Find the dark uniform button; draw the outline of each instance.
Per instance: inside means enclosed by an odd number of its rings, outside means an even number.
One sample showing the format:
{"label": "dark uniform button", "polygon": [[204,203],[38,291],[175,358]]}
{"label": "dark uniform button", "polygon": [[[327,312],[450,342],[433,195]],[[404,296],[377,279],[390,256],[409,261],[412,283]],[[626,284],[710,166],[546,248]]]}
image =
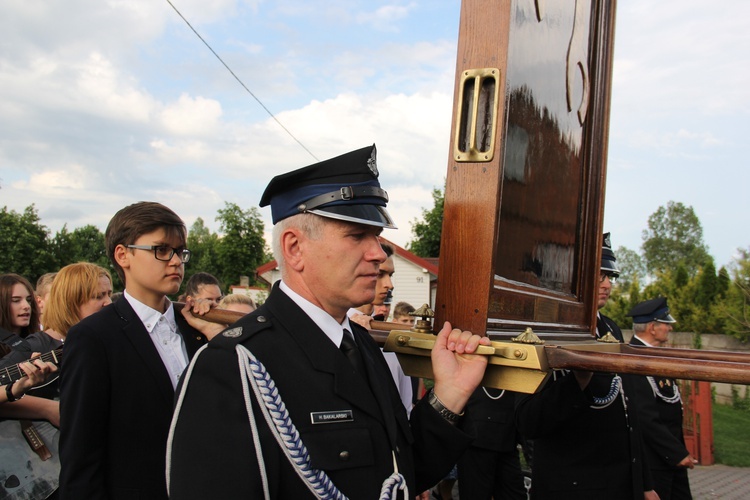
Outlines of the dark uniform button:
{"label": "dark uniform button", "polygon": [[350,453],[347,451],[343,451],[339,453],[339,457],[341,461],[348,461],[350,458]]}
{"label": "dark uniform button", "polygon": [[396,454],[400,454],[400,449],[397,445],[395,450]]}
{"label": "dark uniform button", "polygon": [[257,322],[262,323],[266,322],[267,320],[263,315],[257,317]]}

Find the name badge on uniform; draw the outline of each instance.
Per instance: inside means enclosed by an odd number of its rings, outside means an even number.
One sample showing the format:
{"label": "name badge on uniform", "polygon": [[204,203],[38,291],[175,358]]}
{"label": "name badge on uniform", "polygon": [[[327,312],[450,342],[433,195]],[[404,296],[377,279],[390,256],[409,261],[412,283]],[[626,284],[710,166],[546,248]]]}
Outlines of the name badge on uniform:
{"label": "name badge on uniform", "polygon": [[312,424],[325,424],[329,423],[352,422],[354,421],[352,410],[338,410],[336,411],[312,412],[310,415]]}

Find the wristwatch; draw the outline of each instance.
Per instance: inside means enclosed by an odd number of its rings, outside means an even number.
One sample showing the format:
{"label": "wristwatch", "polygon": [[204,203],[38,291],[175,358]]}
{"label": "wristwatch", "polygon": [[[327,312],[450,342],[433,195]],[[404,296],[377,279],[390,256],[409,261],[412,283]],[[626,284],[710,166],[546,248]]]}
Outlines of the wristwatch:
{"label": "wristwatch", "polygon": [[434,389],[431,389],[427,396],[428,402],[440,415],[444,419],[451,424],[454,425],[457,423],[464,414],[464,412],[456,413],[448,409],[439,399],[434,392]]}

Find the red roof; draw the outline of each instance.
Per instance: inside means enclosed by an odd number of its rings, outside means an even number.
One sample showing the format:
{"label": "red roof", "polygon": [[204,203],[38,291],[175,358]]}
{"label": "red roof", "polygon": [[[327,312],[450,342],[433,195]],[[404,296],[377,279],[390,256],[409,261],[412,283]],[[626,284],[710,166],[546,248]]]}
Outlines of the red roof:
{"label": "red roof", "polygon": [[380,236],[380,240],[388,244],[394,248],[394,252],[398,255],[425,269],[436,276],[438,275],[438,270],[437,259],[427,259],[420,257],[406,249],[397,245],[384,237]]}
{"label": "red roof", "polygon": [[257,276],[260,276],[265,273],[269,271],[271,271],[277,268],[278,266],[276,261],[274,260],[273,260],[269,262],[262,265],[257,268],[256,267],[256,272]]}

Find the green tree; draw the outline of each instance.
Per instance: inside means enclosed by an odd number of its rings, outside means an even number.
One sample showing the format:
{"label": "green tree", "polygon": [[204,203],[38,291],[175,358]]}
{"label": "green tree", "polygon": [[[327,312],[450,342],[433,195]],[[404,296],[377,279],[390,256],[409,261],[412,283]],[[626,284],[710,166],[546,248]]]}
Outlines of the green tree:
{"label": "green tree", "polygon": [[266,254],[264,235],[264,225],[259,210],[255,207],[243,211],[237,204],[225,202],[225,208],[219,210],[216,220],[220,222],[220,231],[223,235],[219,240],[216,251],[216,255],[220,271],[215,275],[224,286],[228,287],[239,282],[240,276],[245,275],[249,276],[252,283],[255,278],[255,269],[264,262]]}
{"label": "green tree", "polygon": [[750,340],[750,249],[738,249],[739,256],[729,265],[729,271],[732,276],[732,284],[726,291],[725,300],[719,302],[718,306],[726,319],[725,328],[727,333],[743,341]]}
{"label": "green tree", "polygon": [[187,283],[188,279],[194,274],[198,272],[207,272],[218,277],[221,273],[218,263],[217,253],[219,244],[219,237],[216,233],[212,233],[201,217],[198,217],[188,231],[187,246],[191,253],[191,259],[185,269],[185,277],[182,284]]}
{"label": "green tree", "polygon": [[53,236],[50,244],[57,269],[76,262],[87,262],[99,265],[109,270],[113,278],[113,286],[116,291],[122,289],[122,285],[107,255],[105,236],[95,225],[88,225],[69,231],[66,225]]}
{"label": "green tree", "polygon": [[[619,281],[613,288],[607,305],[602,309],[602,313],[610,318],[620,327],[626,329],[632,328],[632,318],[626,315],[637,303],[641,302],[641,285],[637,277],[627,284]],[[617,256],[619,261],[619,253]]]}
{"label": "green tree", "polygon": [[629,289],[632,282],[641,282],[647,275],[645,264],[642,257],[636,252],[623,246],[621,246],[614,252],[617,260],[617,266],[620,271],[620,275],[618,279],[618,288]]}
{"label": "green tree", "polygon": [[5,207],[0,210],[0,247],[3,251],[3,256],[0,260],[0,273],[17,273],[27,278],[33,285],[42,274],[56,270],[54,258],[50,248],[49,231],[46,226],[42,225],[34,205],[32,204],[24,209],[23,213],[18,213]]}
{"label": "green tree", "polygon": [[422,222],[415,219],[411,223],[414,239],[407,244],[407,248],[415,254],[422,257],[439,257],[442,228],[444,205],[444,190],[434,188],[432,194],[434,204],[431,210],[423,209],[422,214]]}
{"label": "green tree", "polygon": [[701,224],[692,207],[683,205],[682,203],[670,201],[666,207],[661,206],[648,218],[648,229],[643,231],[643,255],[648,271],[653,274],[674,269],[682,262],[689,276],[693,276],[712,259],[703,240],[703,233]]}
{"label": "green tree", "polygon": [[57,268],[59,268],[69,263],[76,262],[76,257],[77,251],[71,233],[68,229],[65,223],[50,241],[50,248],[54,258]]}

